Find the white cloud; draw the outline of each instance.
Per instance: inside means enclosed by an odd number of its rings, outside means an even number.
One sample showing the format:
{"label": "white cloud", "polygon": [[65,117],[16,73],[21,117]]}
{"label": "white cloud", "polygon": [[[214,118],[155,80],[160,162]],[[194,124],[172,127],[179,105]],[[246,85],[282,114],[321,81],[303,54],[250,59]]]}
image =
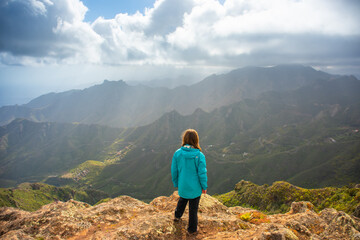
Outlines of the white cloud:
{"label": "white cloud", "polygon": [[29,3],[29,7],[33,9],[33,14],[35,15],[39,14],[41,15],[45,15],[46,13],[46,8],[45,4],[50,5],[53,3],[47,1],[45,2],[35,0],[31,0]]}
{"label": "white cloud", "polygon": [[172,45],[180,49],[184,49],[192,47],[198,47],[202,48],[212,41],[216,37],[213,30],[214,23],[216,23],[223,15],[223,6],[216,1],[210,0],[208,1],[199,1],[195,7],[192,10],[190,14],[184,14],[184,24],[180,26],[172,33],[167,36],[168,42]]}
{"label": "white cloud", "polygon": [[174,31],[178,26],[182,26],[184,14],[185,14],[191,11],[195,5],[195,2],[192,0],[159,0],[154,3],[154,8],[149,9],[145,12],[145,16],[149,19],[148,24],[144,30],[147,35],[159,35],[164,36]]}
{"label": "white cloud", "polygon": [[[254,51],[260,51],[267,48],[279,47],[286,42],[286,36],[299,36],[299,39],[313,35],[328,35],[330,38],[334,36],[351,36],[360,34],[360,19],[357,14],[349,16],[345,7],[338,9],[338,4],[334,4],[334,1],[321,1],[263,0],[249,1],[227,0],[222,7],[215,1],[200,1],[201,3],[194,7],[191,13],[185,15],[184,25],[177,28],[176,31],[168,35],[168,42],[182,50],[191,47],[198,47],[212,55],[227,56],[249,54]],[[299,53],[303,49],[298,49]],[[326,45],[326,41],[322,43]]]}
{"label": "white cloud", "polygon": [[227,14],[217,22],[215,28],[220,35],[225,36],[233,34],[252,34],[256,33],[271,34],[277,33],[286,34],[301,34],[308,33],[335,34],[348,35],[359,34],[360,30],[360,24],[356,20],[357,16],[347,16],[348,12],[346,8],[347,1],[342,2],[345,6],[341,6],[335,1],[331,1],[319,0],[315,1],[307,0],[298,1],[290,0],[276,0],[268,1],[264,0],[250,1],[243,1],[227,0],[224,5]]}
{"label": "white cloud", "polygon": [[147,9],[144,14],[138,12],[132,15],[120,13],[113,19],[99,18],[91,24],[83,22],[87,9],[80,0],[5,0],[0,6],[0,59],[4,63],[12,64],[16,63],[29,64],[31,60],[35,63],[92,63],[110,65],[174,64],[179,65],[217,65],[226,66],[275,64],[286,62],[295,62],[332,61],[338,57],[348,62],[352,59],[358,63],[360,56],[359,44],[360,38],[360,29],[359,2],[355,0],[316,0],[227,0],[222,4],[216,0],[157,0],[152,8]]}

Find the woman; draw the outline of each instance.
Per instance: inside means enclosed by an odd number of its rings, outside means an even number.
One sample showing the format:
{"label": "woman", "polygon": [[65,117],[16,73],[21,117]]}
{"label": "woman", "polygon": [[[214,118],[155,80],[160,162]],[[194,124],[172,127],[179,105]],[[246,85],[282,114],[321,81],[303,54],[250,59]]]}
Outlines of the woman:
{"label": "woman", "polygon": [[178,192],[180,197],[175,212],[175,221],[179,221],[184,212],[187,202],[189,202],[189,222],[188,231],[190,234],[197,232],[197,228],[198,220],[197,215],[200,198],[202,193],[206,194],[207,190],[207,173],[205,157],[201,150],[198,133],[193,129],[188,129],[183,133],[182,140],[182,147],[175,152],[172,161],[171,171],[174,187],[178,187]]}

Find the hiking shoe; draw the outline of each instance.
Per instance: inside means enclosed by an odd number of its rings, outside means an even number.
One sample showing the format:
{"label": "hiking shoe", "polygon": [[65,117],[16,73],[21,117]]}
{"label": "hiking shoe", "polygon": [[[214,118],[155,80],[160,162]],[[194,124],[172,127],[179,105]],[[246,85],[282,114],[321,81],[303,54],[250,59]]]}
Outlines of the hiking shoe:
{"label": "hiking shoe", "polygon": [[198,234],[198,231],[187,231],[187,235],[190,236],[194,236]]}

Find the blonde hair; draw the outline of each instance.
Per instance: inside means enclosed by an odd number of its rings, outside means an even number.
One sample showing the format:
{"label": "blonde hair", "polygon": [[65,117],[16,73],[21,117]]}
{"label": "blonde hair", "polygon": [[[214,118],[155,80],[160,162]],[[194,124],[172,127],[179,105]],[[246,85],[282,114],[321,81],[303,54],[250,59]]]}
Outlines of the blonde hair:
{"label": "blonde hair", "polygon": [[199,144],[199,137],[197,131],[193,129],[188,129],[184,131],[182,135],[182,146],[187,145],[187,144],[193,146],[195,148],[199,149],[201,152],[202,150]]}

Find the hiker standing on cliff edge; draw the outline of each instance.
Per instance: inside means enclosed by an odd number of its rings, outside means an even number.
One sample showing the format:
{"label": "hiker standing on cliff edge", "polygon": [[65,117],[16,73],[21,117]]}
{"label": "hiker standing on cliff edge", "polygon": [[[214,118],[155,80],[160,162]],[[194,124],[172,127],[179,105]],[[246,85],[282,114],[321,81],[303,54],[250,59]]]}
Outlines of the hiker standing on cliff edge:
{"label": "hiker standing on cliff edge", "polygon": [[207,173],[205,155],[201,152],[201,148],[199,144],[199,136],[195,129],[187,129],[182,136],[182,147],[177,150],[174,154],[172,161],[171,171],[174,187],[178,187],[179,198],[175,212],[175,217],[174,221],[179,221],[183,214],[188,201],[189,203],[189,221],[188,232],[191,234],[197,232],[198,219],[197,215],[200,199],[202,193],[206,194],[207,190]]}

